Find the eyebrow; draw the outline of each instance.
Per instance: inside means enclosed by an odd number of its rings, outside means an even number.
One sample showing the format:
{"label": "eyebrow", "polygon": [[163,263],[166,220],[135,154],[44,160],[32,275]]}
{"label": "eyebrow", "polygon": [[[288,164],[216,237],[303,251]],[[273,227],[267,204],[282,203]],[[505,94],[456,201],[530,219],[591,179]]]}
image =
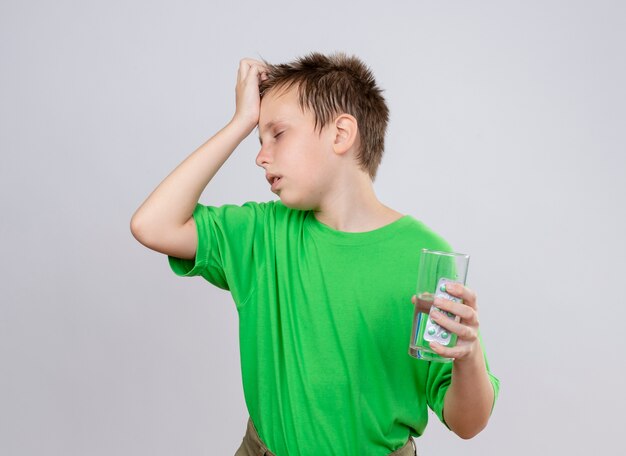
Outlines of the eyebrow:
{"label": "eyebrow", "polygon": [[[278,123],[282,122],[284,120],[282,119],[276,119],[278,120],[273,120],[266,123],[265,128],[266,130],[269,129]],[[262,141],[260,135],[259,136],[259,141],[262,146]],[[257,131],[259,131],[258,125],[257,127]]]}

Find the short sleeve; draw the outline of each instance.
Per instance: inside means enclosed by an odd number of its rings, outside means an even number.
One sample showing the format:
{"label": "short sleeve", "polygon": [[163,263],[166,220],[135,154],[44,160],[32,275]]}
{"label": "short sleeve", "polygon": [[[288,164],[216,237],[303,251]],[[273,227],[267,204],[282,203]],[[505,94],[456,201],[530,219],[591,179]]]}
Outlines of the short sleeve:
{"label": "short sleeve", "polygon": [[220,206],[209,206],[197,203],[192,216],[195,222],[198,241],[195,259],[184,259],[168,255],[168,261],[172,270],[176,275],[184,277],[200,276],[217,287],[230,291],[236,303],[243,303],[250,294],[256,281],[258,255],[263,239],[264,216],[268,203],[245,202],[242,206],[231,204]]}
{"label": "short sleeve", "polygon": [[[449,428],[444,419],[443,412],[445,395],[451,383],[452,375],[452,369],[453,363],[446,363],[430,362],[428,373],[426,389],[426,394],[427,402],[429,406],[445,426]],[[491,373],[479,329],[479,337],[484,357],[488,375],[494,391],[494,397],[491,409],[492,411],[499,393],[499,379]]]}

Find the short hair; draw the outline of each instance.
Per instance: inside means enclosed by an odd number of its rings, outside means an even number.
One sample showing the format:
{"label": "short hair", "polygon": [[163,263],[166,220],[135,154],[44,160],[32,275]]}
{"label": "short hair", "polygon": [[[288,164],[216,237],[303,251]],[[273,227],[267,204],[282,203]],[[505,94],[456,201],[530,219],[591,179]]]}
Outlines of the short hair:
{"label": "short hair", "polygon": [[383,155],[386,131],[389,118],[389,110],[382,94],[383,90],[377,86],[372,71],[357,57],[340,51],[327,55],[317,52],[312,52],[289,63],[272,64],[261,58],[264,64],[268,67],[267,78],[260,83],[259,88],[261,98],[271,90],[283,88],[287,91],[292,85],[297,84],[299,104],[304,113],[305,108],[313,113],[315,120],[315,129],[320,131],[342,113],[350,114],[356,118],[358,126],[358,138],[361,146],[356,155],[358,166],[374,180]]}

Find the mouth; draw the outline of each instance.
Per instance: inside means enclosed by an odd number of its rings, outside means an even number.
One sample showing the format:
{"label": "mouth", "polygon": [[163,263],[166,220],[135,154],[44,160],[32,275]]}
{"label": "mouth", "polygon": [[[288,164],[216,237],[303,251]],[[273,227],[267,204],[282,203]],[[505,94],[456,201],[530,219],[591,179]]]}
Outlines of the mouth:
{"label": "mouth", "polygon": [[282,180],[282,177],[275,176],[277,177],[272,178],[271,183],[271,190],[273,191],[277,189],[278,187],[278,186]]}
{"label": "mouth", "polygon": [[272,189],[281,181],[282,177],[282,176],[271,174],[273,173],[267,173],[266,175],[266,179],[268,182],[272,187]]}

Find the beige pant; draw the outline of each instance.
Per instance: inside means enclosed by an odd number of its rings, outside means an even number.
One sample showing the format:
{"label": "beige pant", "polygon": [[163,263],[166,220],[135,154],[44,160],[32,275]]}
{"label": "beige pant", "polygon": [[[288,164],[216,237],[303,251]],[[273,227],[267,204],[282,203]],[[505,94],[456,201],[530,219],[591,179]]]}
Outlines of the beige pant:
{"label": "beige pant", "polygon": [[[249,418],[245,435],[239,448],[235,454],[235,456],[276,456],[268,450],[264,443],[260,439],[255,427],[250,418]],[[409,437],[409,440],[399,449],[389,454],[389,456],[417,456],[415,445],[413,439]]]}

